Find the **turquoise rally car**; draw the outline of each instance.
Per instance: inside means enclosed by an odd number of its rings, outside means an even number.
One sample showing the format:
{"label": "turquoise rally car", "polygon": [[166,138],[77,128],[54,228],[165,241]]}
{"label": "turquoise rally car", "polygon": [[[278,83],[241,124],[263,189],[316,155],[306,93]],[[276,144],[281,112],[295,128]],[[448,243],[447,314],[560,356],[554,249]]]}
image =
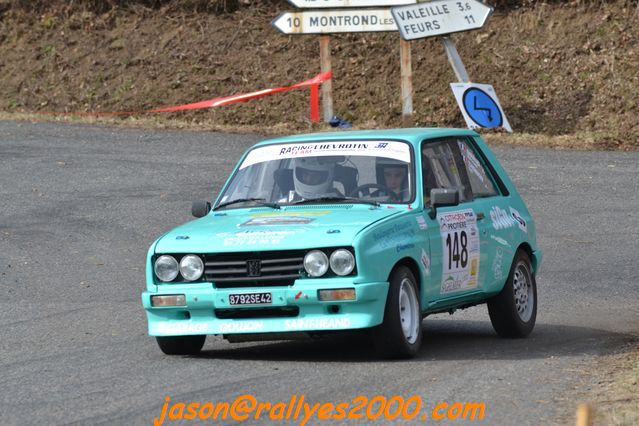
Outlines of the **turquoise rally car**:
{"label": "turquoise rally car", "polygon": [[194,354],[202,349],[206,335],[221,335],[229,341],[278,340],[356,329],[368,329],[379,352],[385,357],[412,357],[418,353],[422,337],[421,321],[425,316],[486,303],[493,327],[501,337],[526,337],[534,327],[537,309],[536,276],[542,257],[536,241],[534,221],[508,175],[477,133],[460,129],[401,129],[395,130],[322,133],[279,138],[258,143],[244,154],[213,204],[203,201],[193,203],[192,213],[197,219],[171,230],[153,243],[147,257],[146,290],[141,294],[150,332],[165,354]]}

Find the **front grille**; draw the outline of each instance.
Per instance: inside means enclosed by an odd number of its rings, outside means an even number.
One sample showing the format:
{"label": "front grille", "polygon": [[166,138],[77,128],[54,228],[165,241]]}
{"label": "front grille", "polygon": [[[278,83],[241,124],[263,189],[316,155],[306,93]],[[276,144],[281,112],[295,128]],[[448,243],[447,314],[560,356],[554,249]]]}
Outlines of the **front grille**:
{"label": "front grille", "polygon": [[299,314],[299,308],[295,306],[296,307],[282,307],[260,308],[227,309],[217,309],[214,311],[217,318],[222,319],[241,319],[264,318],[297,317]]}
{"label": "front grille", "polygon": [[300,273],[303,269],[303,261],[306,251],[272,251],[270,252],[255,252],[208,254],[204,256],[205,269],[204,273],[206,281],[213,282],[217,288],[231,288],[255,286],[288,286],[293,284],[296,279],[300,277]]}

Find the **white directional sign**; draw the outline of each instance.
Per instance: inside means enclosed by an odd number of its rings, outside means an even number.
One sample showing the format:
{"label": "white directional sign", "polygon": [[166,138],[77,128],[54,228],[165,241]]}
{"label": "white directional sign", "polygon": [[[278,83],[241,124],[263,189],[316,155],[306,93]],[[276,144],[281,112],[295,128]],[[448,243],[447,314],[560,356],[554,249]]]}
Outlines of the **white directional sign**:
{"label": "white directional sign", "polygon": [[493,11],[492,7],[475,0],[456,1],[452,0],[439,0],[411,5],[394,7],[390,8],[397,23],[402,39],[410,40],[481,28]]}
{"label": "white directional sign", "polygon": [[299,8],[340,8],[363,7],[394,6],[410,4],[414,4],[418,0],[288,0],[290,3]]}
{"label": "white directional sign", "polygon": [[389,9],[352,9],[316,11],[286,12],[274,19],[272,25],[285,34],[320,34],[343,33],[366,32],[397,31],[397,27]]}

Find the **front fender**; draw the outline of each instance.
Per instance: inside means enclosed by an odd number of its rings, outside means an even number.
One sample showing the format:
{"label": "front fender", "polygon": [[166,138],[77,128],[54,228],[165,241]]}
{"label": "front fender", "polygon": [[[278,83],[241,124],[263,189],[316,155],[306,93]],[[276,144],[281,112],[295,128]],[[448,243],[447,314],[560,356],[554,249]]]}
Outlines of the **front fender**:
{"label": "front fender", "polygon": [[[410,258],[419,266],[423,248],[428,248],[428,235],[420,229],[417,217],[421,212],[414,210],[400,216],[393,216],[370,227],[356,237],[354,244],[359,276],[363,282],[374,281],[387,281],[392,270],[402,259]],[[423,282],[425,276],[421,267],[418,279]]]}

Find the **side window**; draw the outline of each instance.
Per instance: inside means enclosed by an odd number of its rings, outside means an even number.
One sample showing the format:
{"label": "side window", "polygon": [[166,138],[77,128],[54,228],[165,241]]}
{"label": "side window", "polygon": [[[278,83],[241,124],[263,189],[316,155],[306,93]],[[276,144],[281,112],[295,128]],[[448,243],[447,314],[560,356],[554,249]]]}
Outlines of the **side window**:
{"label": "side window", "polygon": [[457,140],[458,147],[461,153],[464,164],[465,164],[472,191],[475,198],[496,196],[498,192],[489,174],[474,152],[473,148],[469,144],[467,140]]}
{"label": "side window", "polygon": [[456,139],[445,139],[434,141],[425,141],[422,145],[422,174],[425,204],[428,205],[430,200],[430,190],[436,188],[457,189],[460,193],[460,202],[472,201],[473,197],[473,192],[469,183],[465,165]]}

